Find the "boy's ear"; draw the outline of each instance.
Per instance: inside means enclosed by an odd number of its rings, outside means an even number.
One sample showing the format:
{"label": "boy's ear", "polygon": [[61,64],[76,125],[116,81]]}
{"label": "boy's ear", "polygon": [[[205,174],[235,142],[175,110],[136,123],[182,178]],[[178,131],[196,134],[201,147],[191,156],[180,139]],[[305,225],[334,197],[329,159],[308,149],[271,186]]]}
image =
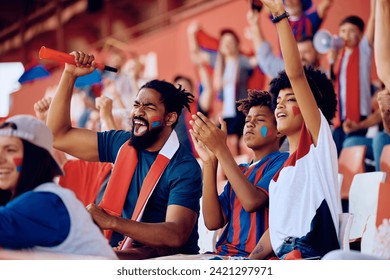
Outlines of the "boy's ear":
{"label": "boy's ear", "polygon": [[280,138],[284,136],[285,136],[285,135],[278,131],[276,135],[279,139]]}

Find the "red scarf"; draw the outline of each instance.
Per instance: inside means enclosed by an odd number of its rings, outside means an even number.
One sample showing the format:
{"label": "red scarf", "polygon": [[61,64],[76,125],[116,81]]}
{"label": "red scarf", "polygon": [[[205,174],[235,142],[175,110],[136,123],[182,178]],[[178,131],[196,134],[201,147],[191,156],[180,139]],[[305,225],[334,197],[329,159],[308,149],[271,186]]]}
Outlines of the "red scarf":
{"label": "red scarf", "polygon": [[[359,66],[359,48],[357,45],[353,50],[349,57],[348,63],[346,71],[346,100],[344,101],[346,109],[345,119],[349,119],[356,122],[360,122],[360,99]],[[333,122],[335,128],[341,125],[341,118],[340,111],[341,107],[340,100],[340,85],[339,83],[341,66],[345,53],[345,47],[341,53],[335,65],[334,72],[336,76],[335,87],[338,94],[339,110],[337,110],[335,118]]]}
{"label": "red scarf", "polygon": [[[138,162],[137,150],[132,146],[125,142],[120,149],[108,184],[100,205],[105,211],[111,215],[118,217],[121,216],[126,197]],[[147,202],[156,186],[167,165],[178,149],[180,145],[175,131],[172,131],[170,136],[157,156],[144,180],[131,219],[136,221],[140,221]],[[120,249],[131,248],[132,240],[125,236],[125,240],[122,243]],[[104,232],[107,239],[111,239],[112,231],[110,230],[105,230]]]}

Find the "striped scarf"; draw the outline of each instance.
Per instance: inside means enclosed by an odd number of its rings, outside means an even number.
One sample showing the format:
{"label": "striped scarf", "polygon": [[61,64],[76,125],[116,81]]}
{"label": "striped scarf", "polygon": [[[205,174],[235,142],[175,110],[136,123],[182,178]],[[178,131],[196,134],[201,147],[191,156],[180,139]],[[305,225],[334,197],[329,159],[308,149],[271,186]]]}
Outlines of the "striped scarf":
{"label": "striped scarf", "polygon": [[[138,160],[137,150],[132,146],[125,142],[120,149],[113,169],[112,174],[101,202],[100,206],[109,214],[117,217],[121,216],[123,208],[135,170],[137,166]],[[132,216],[131,220],[140,221],[148,200],[151,195],[170,160],[174,156],[180,145],[176,132],[173,131],[157,156],[143,182]],[[121,244],[120,249],[125,249],[131,247],[132,243],[132,239],[126,236],[125,239]],[[107,239],[111,239],[112,231],[106,229],[104,233]]]}

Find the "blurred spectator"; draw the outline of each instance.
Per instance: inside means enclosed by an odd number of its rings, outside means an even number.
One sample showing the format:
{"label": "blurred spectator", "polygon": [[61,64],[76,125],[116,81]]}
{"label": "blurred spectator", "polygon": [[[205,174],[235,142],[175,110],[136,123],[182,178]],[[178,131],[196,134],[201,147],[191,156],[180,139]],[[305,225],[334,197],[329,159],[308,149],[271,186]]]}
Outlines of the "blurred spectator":
{"label": "blurred spectator", "polygon": [[[260,23],[258,19],[259,15],[256,11],[249,11],[247,14],[247,19],[250,26],[251,36],[256,54],[257,62],[263,72],[272,78],[276,77],[280,71],[284,70],[285,66],[282,58],[274,55],[270,42],[265,39]],[[311,66],[315,68],[320,67],[320,60],[319,54],[314,47],[312,37],[302,36],[297,42],[300,55],[303,66]]]}
{"label": "blurred spectator", "polygon": [[298,42],[304,37],[313,37],[318,30],[329,9],[333,3],[333,0],[322,0],[318,5],[317,10],[313,5],[311,0],[284,0],[284,4],[285,8],[289,15],[289,22],[292,29],[295,37]]}
{"label": "blurred spectator", "polygon": [[221,114],[223,119],[227,122],[228,132],[228,146],[234,156],[240,153],[239,143],[242,136],[242,128],[244,125],[245,115],[237,110],[236,100],[247,98],[247,85],[254,68],[257,64],[254,56],[250,57],[241,54],[240,49],[240,43],[238,35],[231,29],[225,29],[221,30],[218,42],[217,51],[203,50],[197,39],[197,33],[201,31],[201,27],[197,22],[193,22],[188,28],[189,42],[191,58],[197,63],[208,63],[212,65],[214,69],[213,74],[213,89],[217,92],[221,94],[222,105]]}
{"label": "blurred spectator", "polygon": [[[343,144],[343,148],[353,146],[359,145],[363,145],[367,147],[366,152],[366,171],[380,171],[380,160],[382,151],[385,144],[390,144],[390,139],[386,140],[387,139],[386,135],[388,136],[386,132],[383,132],[383,122],[380,109],[378,104],[373,105],[376,109],[365,119],[357,123],[351,120],[344,121],[343,126],[344,133],[348,135],[352,133],[361,129],[365,129],[374,128],[374,135],[370,135],[362,136],[351,136],[346,138]],[[376,101],[377,98],[386,94],[386,90],[382,87],[374,94],[373,99]],[[370,163],[373,161],[373,164]]]}
{"label": "blurred spectator", "polygon": [[178,134],[179,140],[183,138],[183,143],[187,145],[190,144],[193,152],[197,158],[196,150],[194,148],[191,137],[189,137],[188,127],[188,123],[191,118],[191,115],[199,111],[207,115],[212,109],[212,103],[214,98],[214,94],[212,89],[211,80],[210,74],[207,68],[204,64],[199,64],[197,68],[200,79],[199,91],[196,90],[191,79],[184,75],[176,75],[173,80],[176,86],[182,85],[180,86],[190,92],[194,94],[194,102],[190,106],[190,111],[184,109],[179,118],[179,122],[175,128],[175,130]]}
{"label": "blurred spectator", "polygon": [[334,126],[333,136],[337,149],[339,155],[344,141],[347,137],[358,135],[365,136],[368,129],[361,129],[347,135],[343,130],[343,121],[350,120],[357,123],[367,118],[370,114],[372,109],[371,104],[371,70],[372,50],[374,39],[375,0],[371,0],[371,8],[370,15],[366,29],[364,33],[364,22],[359,16],[348,16],[341,21],[339,27],[339,35],[344,39],[344,46],[339,52],[335,50],[330,50],[330,59],[336,61],[333,67],[335,76],[335,89],[338,95],[338,110],[335,118],[333,122]]}
{"label": "blurred spectator", "polygon": [[[178,136],[179,140],[179,142],[183,145],[190,151],[193,153],[195,152],[192,141],[190,138],[188,130],[188,123],[191,112],[190,112],[184,108],[183,108],[180,116],[176,126],[175,125],[175,130]],[[187,77],[182,75],[178,75],[174,77],[173,82],[175,86],[179,88],[184,89],[189,92],[193,93],[193,84],[190,78]],[[191,110],[193,114],[195,110]]]}

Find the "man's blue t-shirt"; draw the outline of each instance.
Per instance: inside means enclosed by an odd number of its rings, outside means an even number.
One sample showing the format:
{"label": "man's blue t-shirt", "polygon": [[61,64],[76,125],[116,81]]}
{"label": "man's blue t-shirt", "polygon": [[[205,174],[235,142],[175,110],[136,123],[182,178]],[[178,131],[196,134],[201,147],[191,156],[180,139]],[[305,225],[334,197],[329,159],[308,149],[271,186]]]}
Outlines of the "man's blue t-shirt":
{"label": "man's blue t-shirt", "polygon": [[[196,160],[188,149],[181,145],[176,153],[170,161],[160,179],[147,204],[141,221],[149,223],[158,223],[165,222],[166,213],[168,205],[178,205],[186,207],[194,211],[199,215],[199,205],[202,188],[202,175],[200,167]],[[141,149],[138,153],[138,163],[130,185],[129,191],[125,202],[122,214],[124,218],[130,219],[132,215],[143,181],[151,166],[159,152],[149,152]],[[124,131],[107,131],[98,133],[98,145],[100,162],[115,162],[119,149],[131,136],[130,132]],[[190,254],[198,253],[199,249],[197,244],[198,240],[198,230],[196,224],[186,244],[180,250],[181,253]]]}

